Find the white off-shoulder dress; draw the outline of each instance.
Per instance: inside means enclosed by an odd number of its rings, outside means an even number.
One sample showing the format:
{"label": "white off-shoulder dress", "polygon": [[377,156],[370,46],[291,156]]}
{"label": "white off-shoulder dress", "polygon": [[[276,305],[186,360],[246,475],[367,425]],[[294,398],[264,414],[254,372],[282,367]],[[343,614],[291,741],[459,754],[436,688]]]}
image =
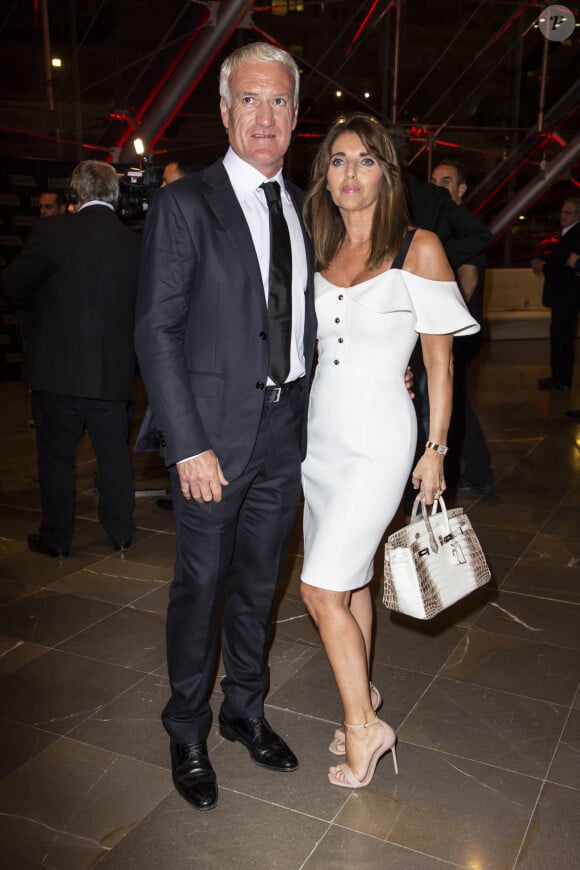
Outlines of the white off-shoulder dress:
{"label": "white off-shoulder dress", "polygon": [[419,333],[468,335],[479,331],[479,325],[469,314],[456,283],[423,279],[394,266],[390,270],[354,286],[344,288],[333,285],[318,273],[314,279],[318,321],[319,357],[311,392],[308,423],[308,449],[303,465],[304,513],[304,561],[301,580],[310,585],[337,591],[354,590],[370,582],[374,556],[384,532],[396,512],[412,468],[416,442],[416,413],[404,383],[405,370]]}

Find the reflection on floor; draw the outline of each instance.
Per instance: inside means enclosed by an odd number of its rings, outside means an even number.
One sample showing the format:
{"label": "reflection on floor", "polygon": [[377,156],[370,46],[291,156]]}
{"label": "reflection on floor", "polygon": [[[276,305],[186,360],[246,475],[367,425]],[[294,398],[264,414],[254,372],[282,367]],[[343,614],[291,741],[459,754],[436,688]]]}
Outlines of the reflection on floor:
{"label": "reflection on floor", "polygon": [[[137,498],[138,535],[133,549],[123,557],[113,552],[96,519],[93,455],[87,440],[79,448],[78,521],[73,554],[62,562],[27,552],[26,535],[38,528],[38,493],[35,478],[34,431],[28,428],[29,396],[21,384],[1,384],[0,601],[0,865],[7,870],[111,868],[145,870],[227,868],[270,870],[381,868],[416,870],[456,867],[478,870],[577,868],[580,848],[580,427],[563,416],[567,406],[580,407],[580,395],[538,393],[535,383],[545,373],[546,341],[487,344],[475,387],[476,402],[490,443],[497,480],[497,495],[464,502],[485,546],[493,572],[493,584],[428,625],[397,618],[383,610],[376,576],[377,624],[373,677],[385,699],[382,715],[398,729],[400,777],[394,778],[390,757],[382,759],[371,787],[357,792],[330,787],[326,778],[328,741],[341,715],[324,653],[298,596],[301,541],[299,517],[281,585],[270,657],[272,677],[266,715],[300,757],[300,771],[287,775],[272,774],[251,764],[243,747],[223,741],[214,726],[209,747],[220,783],[220,806],[209,814],[196,813],[173,790],[168,769],[168,745],[158,717],[168,693],[164,661],[164,617],[173,556],[172,515],[156,507],[154,496]],[[137,489],[165,488],[167,478],[156,456],[135,457]],[[143,391],[137,383],[134,406],[136,423],[144,409]],[[216,712],[221,698],[218,681],[213,699]]]}

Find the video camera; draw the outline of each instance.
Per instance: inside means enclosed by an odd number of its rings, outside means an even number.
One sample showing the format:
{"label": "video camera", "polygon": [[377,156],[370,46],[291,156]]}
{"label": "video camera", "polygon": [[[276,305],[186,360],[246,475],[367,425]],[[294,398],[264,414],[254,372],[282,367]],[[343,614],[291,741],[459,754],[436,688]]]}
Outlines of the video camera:
{"label": "video camera", "polygon": [[154,191],[161,187],[163,179],[163,166],[148,165],[146,160],[144,160],[139,168],[130,168],[119,176],[120,194],[116,211],[120,218],[127,223],[143,220],[147,212]]}

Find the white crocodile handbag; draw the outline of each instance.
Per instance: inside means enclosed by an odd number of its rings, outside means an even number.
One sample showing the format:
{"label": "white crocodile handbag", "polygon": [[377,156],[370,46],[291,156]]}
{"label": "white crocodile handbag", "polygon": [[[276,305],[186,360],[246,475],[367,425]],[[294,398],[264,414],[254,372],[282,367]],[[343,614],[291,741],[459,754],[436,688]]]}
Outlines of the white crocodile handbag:
{"label": "white crocodile handbag", "polygon": [[[420,495],[415,499],[409,524],[389,537],[385,546],[383,602],[386,608],[420,619],[430,619],[490,580],[491,574],[479,541],[470,521],[461,507],[447,511],[442,497],[435,501],[430,516],[424,500]],[[418,517],[419,505],[423,514]]]}

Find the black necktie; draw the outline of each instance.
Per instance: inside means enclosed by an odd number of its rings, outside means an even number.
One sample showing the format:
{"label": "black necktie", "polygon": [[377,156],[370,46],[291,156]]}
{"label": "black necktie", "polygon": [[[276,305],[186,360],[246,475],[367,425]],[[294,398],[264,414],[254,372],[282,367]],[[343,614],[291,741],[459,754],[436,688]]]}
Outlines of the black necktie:
{"label": "black necktie", "polygon": [[275,181],[262,184],[269,210],[270,238],[269,286],[268,301],[270,359],[269,376],[278,387],[284,383],[290,370],[290,351],[292,327],[292,259],[290,236],[287,224],[283,214],[279,183]]}

